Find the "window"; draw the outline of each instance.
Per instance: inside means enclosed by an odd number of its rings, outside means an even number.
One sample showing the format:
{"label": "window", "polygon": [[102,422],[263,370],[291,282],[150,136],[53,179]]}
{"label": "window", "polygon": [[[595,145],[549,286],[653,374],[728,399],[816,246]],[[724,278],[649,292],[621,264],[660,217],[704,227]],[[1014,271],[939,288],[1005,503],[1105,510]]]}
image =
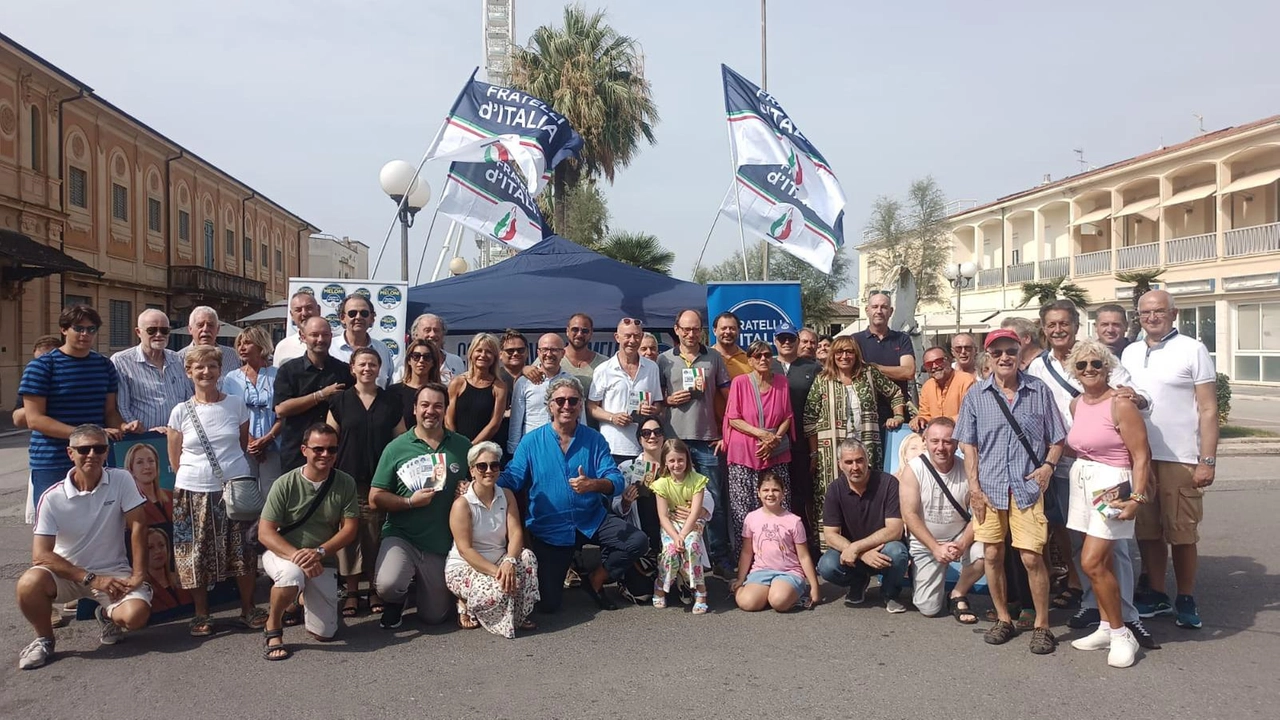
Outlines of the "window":
{"label": "window", "polygon": [[90,297],[77,295],[68,294],[64,296],[63,309],[77,305],[85,305],[92,306],[92,300]]}
{"label": "window", "polygon": [[203,235],[207,254],[212,255],[211,249],[215,246],[216,231],[214,222],[211,220],[206,220],[204,224]]}
{"label": "window", "polygon": [[283,269],[283,254],[281,249],[277,248],[275,251],[275,266],[277,274],[281,273]]}
{"label": "window", "polygon": [[191,218],[190,213],[184,210],[180,210],[178,216],[178,235],[180,240],[184,242],[190,242],[191,236]]}
{"label": "window", "polygon": [[109,346],[114,347],[126,347],[132,345],[132,337],[131,330],[133,318],[132,303],[128,301],[117,300],[111,299],[109,303]]}
{"label": "window", "polygon": [[1280,302],[1238,304],[1236,311],[1237,326],[1235,363],[1233,380],[1246,381],[1280,383],[1280,329]]}
{"label": "window", "polygon": [[153,198],[148,198],[148,231],[158,233],[162,232],[162,205],[160,200]]}
{"label": "window", "polygon": [[261,250],[260,259],[263,267],[265,268],[269,267],[269,245],[264,241],[261,245]]}
{"label": "window", "polygon": [[[246,267],[253,262],[254,257],[253,255],[254,247],[252,239],[250,237],[246,236],[243,241],[243,259],[246,264]],[[228,231],[230,234],[232,231]]]}
{"label": "window", "polygon": [[128,208],[128,189],[121,185],[114,183],[112,185],[112,215],[114,219],[124,222],[128,222],[129,217]]}
{"label": "window", "polygon": [[32,170],[39,171],[42,169],[42,158],[43,154],[42,139],[43,138],[41,117],[39,109],[33,105],[30,109],[30,121],[31,149],[30,166]]}
{"label": "window", "polygon": [[[225,254],[230,257],[235,257],[235,245],[236,239],[234,230],[229,229],[225,231]],[[212,228],[212,220],[208,223]]]}
{"label": "window", "polygon": [[85,170],[74,166],[69,167],[69,201],[72,206],[87,209],[87,174]]}

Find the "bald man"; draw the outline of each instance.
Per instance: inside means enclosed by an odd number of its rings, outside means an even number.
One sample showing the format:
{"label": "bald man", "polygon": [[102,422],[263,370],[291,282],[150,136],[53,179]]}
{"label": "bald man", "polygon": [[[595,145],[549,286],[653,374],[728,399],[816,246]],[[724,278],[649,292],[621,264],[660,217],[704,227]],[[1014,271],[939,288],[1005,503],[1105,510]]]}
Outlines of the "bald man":
{"label": "bald man", "polygon": [[192,383],[185,373],[183,362],[178,353],[167,349],[170,331],[170,321],[163,311],[148,308],[138,316],[135,331],[138,341],[137,345],[115,354],[110,358],[119,376],[117,403],[124,422],[138,421],[143,429],[167,427],[169,414],[175,406],[187,400],[193,393]]}
{"label": "bald man", "polygon": [[511,396],[510,415],[510,429],[507,440],[507,453],[513,456],[520,441],[525,435],[551,421],[546,392],[551,383],[560,377],[572,377],[569,373],[562,369],[561,362],[565,354],[564,342],[558,334],[548,333],[540,336],[535,349],[536,355],[534,365],[540,372],[540,381],[529,378],[532,373],[523,373],[516,378]]}
{"label": "bald man", "polygon": [[[887,294],[877,292],[869,296],[866,311],[868,322],[867,329],[853,334],[853,339],[858,345],[865,362],[872,364],[902,389],[904,398],[911,399],[910,384],[915,380],[916,370],[915,351],[910,336],[903,332],[891,329],[888,324],[893,313],[892,300]],[[895,415],[887,396],[877,393],[877,407],[881,423]]]}
{"label": "bald man", "polygon": [[645,417],[656,417],[661,413],[662,390],[658,364],[639,355],[639,346],[644,332],[643,323],[635,318],[623,318],[617,325],[615,338],[620,348],[615,355],[597,367],[594,372],[588,398],[589,413],[600,423],[600,430],[608,443],[617,463],[637,457],[641,452],[632,424]]}

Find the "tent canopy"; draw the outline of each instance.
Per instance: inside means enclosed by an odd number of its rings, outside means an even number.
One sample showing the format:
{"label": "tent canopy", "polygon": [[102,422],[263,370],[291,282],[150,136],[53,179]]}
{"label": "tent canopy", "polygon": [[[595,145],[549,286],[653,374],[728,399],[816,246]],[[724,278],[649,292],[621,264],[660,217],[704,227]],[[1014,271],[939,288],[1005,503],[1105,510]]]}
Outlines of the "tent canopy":
{"label": "tent canopy", "polygon": [[551,331],[563,329],[573,313],[584,312],[591,316],[597,329],[612,328],[624,317],[640,318],[647,328],[672,328],[678,312],[691,307],[706,312],[706,286],[676,279],[616,261],[555,235],[512,257],[491,267],[411,288],[408,293],[410,319],[423,312],[437,314],[446,320],[450,333],[467,333],[515,328],[525,331]]}

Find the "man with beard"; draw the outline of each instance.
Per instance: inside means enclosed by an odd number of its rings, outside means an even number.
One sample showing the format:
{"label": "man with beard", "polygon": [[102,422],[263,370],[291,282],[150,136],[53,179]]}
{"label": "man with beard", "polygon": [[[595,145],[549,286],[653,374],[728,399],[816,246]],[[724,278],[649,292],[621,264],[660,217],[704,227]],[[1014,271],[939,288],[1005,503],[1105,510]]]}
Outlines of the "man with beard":
{"label": "man with beard", "polygon": [[[711,347],[721,355],[722,362],[729,374],[730,382],[734,378],[751,372],[750,360],[738,342],[741,330],[740,318],[727,310],[716,317],[712,328],[717,342]],[[715,402],[717,423],[722,424],[725,410],[727,406],[727,395],[717,397]]]}
{"label": "man with beard", "polygon": [[[869,297],[866,309],[868,322],[867,329],[853,334],[854,341],[858,344],[864,361],[873,365],[899,386],[906,401],[911,399],[910,384],[915,380],[916,368],[915,352],[910,336],[905,333],[890,329],[888,323],[893,313],[892,301],[886,293],[876,292]],[[877,410],[882,423],[895,415],[887,396],[877,393]]]}
{"label": "man with beard", "polygon": [[119,376],[117,403],[122,418],[127,422],[138,421],[143,429],[167,427],[169,412],[192,395],[193,387],[184,370],[184,364],[176,351],[167,350],[170,328],[168,317],[158,309],[147,309],[138,316],[135,332],[140,344],[112,355],[111,360]]}
{"label": "man with beard", "polygon": [[374,308],[368,298],[361,295],[348,295],[339,306],[339,316],[344,330],[342,334],[332,338],[329,355],[345,363],[349,363],[352,352],[358,348],[371,347],[380,357],[381,367],[377,381],[378,386],[384,388],[390,384],[393,372],[393,360],[390,351],[384,343],[371,337],[368,331],[375,316]]}
{"label": "man with beard", "polygon": [[[605,362],[608,358],[592,350],[589,345],[594,333],[593,319],[585,313],[578,313],[569,318],[565,333],[567,344],[564,357],[561,361],[561,368],[577,379],[583,390],[584,399],[589,397],[595,369]],[[593,428],[598,426],[594,418],[588,415],[588,422]]]}
{"label": "man with beard", "polygon": [[912,420],[911,427],[920,433],[934,418],[945,417],[954,422],[959,414],[961,403],[965,395],[975,382],[975,378],[972,374],[954,369],[944,348],[940,346],[934,346],[925,351],[923,358],[923,368],[930,376],[920,390],[919,414]]}
{"label": "man with beard", "polygon": [[307,320],[321,314],[321,309],[313,294],[302,292],[297,292],[290,298],[288,310],[297,332],[286,337],[275,345],[273,356],[273,365],[278,368],[282,367],[285,362],[301,356],[306,352],[306,346],[302,336],[302,330]]}
{"label": "man with beard", "polygon": [[525,435],[550,422],[551,414],[546,399],[546,390],[550,382],[562,377],[573,377],[563,367],[561,361],[565,354],[564,343],[558,334],[546,333],[539,338],[537,349],[538,362],[528,367],[540,370],[539,380],[531,380],[526,372],[516,379],[511,397],[510,426],[506,449],[508,459],[513,456],[521,440]]}

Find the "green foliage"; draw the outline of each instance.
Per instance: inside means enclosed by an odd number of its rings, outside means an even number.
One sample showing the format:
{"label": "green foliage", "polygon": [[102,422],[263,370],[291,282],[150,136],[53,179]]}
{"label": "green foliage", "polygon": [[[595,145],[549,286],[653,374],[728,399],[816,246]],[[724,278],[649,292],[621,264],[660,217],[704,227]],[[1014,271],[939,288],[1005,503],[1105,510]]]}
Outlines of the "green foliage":
{"label": "green foliage", "polygon": [[[826,323],[834,315],[831,305],[841,287],[847,282],[851,267],[849,256],[842,250],[835,253],[830,276],[787,253],[775,249],[770,255],[769,275],[770,281],[794,280],[801,283],[803,323],[811,327]],[[739,249],[728,258],[713,266],[696,268],[692,282],[703,284],[713,281],[743,281],[743,254]],[[762,275],[762,244],[756,243],[749,247],[747,261],[751,278],[758,280]]]}
{"label": "green foliage", "polygon": [[1228,422],[1231,409],[1232,391],[1229,378],[1226,374],[1220,372],[1216,374],[1216,394],[1218,410],[1218,416],[1219,426],[1225,426]]}
{"label": "green foliage", "polygon": [[870,239],[860,250],[868,255],[868,266],[877,278],[864,278],[863,287],[888,277],[895,267],[902,266],[910,270],[916,280],[919,303],[942,301],[949,291],[941,272],[951,259],[951,245],[948,238],[951,226],[947,218],[947,202],[945,194],[931,176],[912,182],[904,201],[884,195],[876,199],[865,227],[866,235]]}
{"label": "green foliage", "polygon": [[1066,277],[1061,277],[1053,280],[1043,281],[1029,281],[1021,284],[1022,296],[1020,307],[1025,307],[1033,303],[1038,307],[1060,299],[1065,299],[1070,301],[1078,308],[1083,311],[1087,310],[1090,300],[1086,290],[1072,282]]}
{"label": "green foliage", "polygon": [[635,232],[616,232],[609,235],[605,242],[596,250],[603,255],[630,265],[669,276],[676,255],[665,248],[659,240],[651,234]]}
{"label": "green foliage", "polygon": [[1133,286],[1131,305],[1133,310],[1129,328],[1126,335],[1130,341],[1136,340],[1141,330],[1138,314],[1138,304],[1141,296],[1153,289],[1151,284],[1165,273],[1164,267],[1115,273],[1114,277],[1119,282]]}
{"label": "green foliage", "polygon": [[[572,188],[568,192],[566,201],[568,206],[566,216],[562,227],[552,226],[559,235],[589,249],[598,250],[604,242],[609,232],[610,215],[605,198],[594,181],[587,180]],[[539,206],[546,218],[552,217],[552,201],[549,193],[544,193],[538,197]]]}

